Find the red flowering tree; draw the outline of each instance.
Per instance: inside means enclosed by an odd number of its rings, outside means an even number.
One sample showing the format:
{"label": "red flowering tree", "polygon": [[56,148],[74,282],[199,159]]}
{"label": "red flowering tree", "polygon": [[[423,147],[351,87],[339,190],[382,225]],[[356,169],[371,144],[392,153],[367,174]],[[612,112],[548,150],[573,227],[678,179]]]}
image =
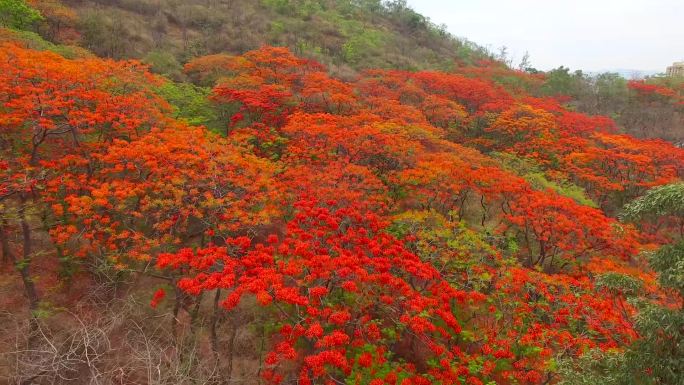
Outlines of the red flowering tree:
{"label": "red flowering tree", "polygon": [[272,350],[264,359],[268,369],[263,376],[275,383],[285,380],[290,373],[297,373],[301,383],[328,383],[332,381],[380,379],[393,383],[407,378],[416,383],[429,383],[429,377],[451,382],[469,370],[461,371],[468,355],[453,345],[462,329],[458,317],[466,312],[472,301],[481,301],[483,297],[480,293],[456,290],[442,280],[437,270],[408,251],[392,237],[382,232],[384,225],[378,216],[359,207],[332,209],[336,203],[318,204],[313,201],[302,201],[296,205],[298,212],[288,226],[284,239],[271,235],[267,244],[251,245],[248,238],[229,239],[227,248],[214,246],[197,251],[183,250],[176,254],[164,254],[159,257],[158,268],[184,269],[195,272],[192,277],[181,280],[178,286],[187,292],[196,295],[209,290],[224,289],[230,293],[223,302],[224,309],[233,311],[245,296],[254,296],[261,305],[269,308],[272,319],[276,320],[277,330],[271,337]]}

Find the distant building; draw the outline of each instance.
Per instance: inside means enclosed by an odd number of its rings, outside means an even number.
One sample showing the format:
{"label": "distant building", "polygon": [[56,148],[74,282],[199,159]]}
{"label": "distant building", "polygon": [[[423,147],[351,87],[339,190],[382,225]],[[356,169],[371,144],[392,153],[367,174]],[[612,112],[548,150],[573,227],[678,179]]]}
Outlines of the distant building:
{"label": "distant building", "polygon": [[684,76],[684,62],[675,62],[672,66],[668,67],[666,72],[667,76],[673,77],[678,76]]}

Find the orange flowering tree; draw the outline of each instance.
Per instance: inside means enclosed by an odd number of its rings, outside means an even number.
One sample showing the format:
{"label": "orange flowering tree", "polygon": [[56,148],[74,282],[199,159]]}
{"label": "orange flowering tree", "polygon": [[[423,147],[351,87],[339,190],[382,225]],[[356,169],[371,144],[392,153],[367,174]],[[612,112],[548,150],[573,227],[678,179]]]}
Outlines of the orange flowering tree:
{"label": "orange flowering tree", "polygon": [[[44,226],[50,226],[48,205],[52,192],[45,187],[50,179],[61,179],[63,171],[58,164],[67,159],[74,159],[78,162],[89,163],[93,155],[118,138],[136,138],[163,119],[163,113],[166,103],[150,91],[159,80],[145,71],[139,63],[105,61],[97,59],[68,60],[56,54],[25,49],[13,44],[0,44],[0,136],[2,140],[2,153],[0,189],[0,230],[3,246],[3,254],[15,262],[21,276],[31,312],[35,315],[39,305],[40,295],[30,270],[38,256],[33,234],[34,221],[40,220]],[[10,239],[22,240],[16,247],[10,244]],[[15,229],[22,234],[19,238],[9,234]],[[17,223],[15,227],[11,222],[14,218]],[[31,325],[34,330],[37,326],[33,321]]]}

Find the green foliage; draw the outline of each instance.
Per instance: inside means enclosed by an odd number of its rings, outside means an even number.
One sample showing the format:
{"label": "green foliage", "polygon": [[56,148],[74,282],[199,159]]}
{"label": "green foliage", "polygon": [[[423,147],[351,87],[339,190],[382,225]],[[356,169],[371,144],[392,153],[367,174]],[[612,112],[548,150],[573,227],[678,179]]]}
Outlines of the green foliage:
{"label": "green foliage", "polygon": [[267,7],[281,15],[296,17],[300,17],[306,19],[310,18],[313,15],[323,10],[324,6],[323,2],[316,0],[263,0],[262,3]]}
{"label": "green foliage", "polygon": [[212,103],[207,99],[210,92],[209,88],[200,87],[187,83],[181,83],[167,82],[157,89],[157,93],[169,102],[174,108],[174,117],[185,121],[193,125],[202,125],[219,133],[225,126],[225,122],[220,120],[217,110]]}
{"label": "green foliage", "polygon": [[[666,306],[654,303],[645,299],[635,298],[630,301],[639,311],[634,321],[635,327],[640,337],[622,354],[591,352],[574,364],[567,361],[560,371],[563,378],[562,385],[606,384],[613,385],[684,385],[684,308],[681,303],[674,306]],[[630,220],[637,220],[648,216],[657,217],[668,215],[681,215],[684,207],[684,184],[678,183],[654,188],[625,207],[623,217]],[[676,244],[664,246],[650,257],[649,262],[651,267],[658,275],[659,282],[662,287],[677,292],[680,297],[675,299],[675,305],[684,293],[684,240]],[[617,274],[605,274],[597,279],[597,286],[629,294],[635,293],[638,289],[637,282]]]}
{"label": "green foliage", "polygon": [[684,183],[676,183],[653,188],[646,192],[646,194],[625,206],[623,210],[622,219],[628,221],[636,221],[645,217],[658,217],[666,215],[675,215],[680,217],[684,216]]}
{"label": "green foliage", "polygon": [[493,153],[492,156],[500,161],[503,167],[519,175],[529,182],[535,189],[542,190],[552,190],[559,194],[572,199],[578,203],[587,206],[596,208],[599,206],[589,198],[583,188],[568,181],[561,181],[563,182],[549,180],[539,166],[533,163],[530,159],[526,159],[507,153]]}
{"label": "green foliage", "polygon": [[354,36],[347,41],[342,47],[344,60],[348,63],[355,64],[360,63],[362,59],[380,46],[382,40],[381,35],[378,31],[369,30],[367,31],[363,31],[360,35]]}
{"label": "green foliage", "polygon": [[581,187],[567,181],[560,183],[548,180],[543,172],[534,172],[523,175],[524,178],[536,188],[542,190],[550,189],[553,190],[559,194],[575,200],[577,203],[591,207],[598,208],[597,204],[587,197],[585,190]]}
{"label": "green foliage", "polygon": [[598,276],[596,280],[596,287],[604,289],[616,294],[620,294],[628,296],[633,296],[639,294],[641,291],[643,286],[642,282],[635,278],[628,275],[611,272]]}
{"label": "green foliage", "polygon": [[50,51],[58,54],[66,58],[71,59],[79,58],[92,55],[87,51],[77,46],[60,45],[52,43],[42,38],[39,34],[30,31],[14,30],[6,30],[2,32],[7,33],[12,41],[15,41],[28,48],[40,51]]}
{"label": "green foliage", "polygon": [[558,371],[561,379],[558,385],[622,385],[630,384],[631,374],[625,370],[625,356],[617,352],[605,352],[597,349],[587,352],[578,359],[570,358],[566,358],[559,360]]}
{"label": "green foliage", "polygon": [[625,354],[625,371],[632,374],[634,382],[624,382],[621,384],[656,384],[681,385],[684,379],[681,375],[684,371],[684,309],[673,309],[643,301],[638,303],[639,313],[635,323],[641,337]]}
{"label": "green foliage", "polygon": [[147,54],[143,60],[145,63],[150,65],[150,69],[154,72],[168,77],[175,80],[181,80],[183,76],[182,71],[182,66],[173,54],[165,50],[153,50]]}
{"label": "green foliage", "polygon": [[[616,109],[616,105],[622,105],[628,101],[629,94],[627,86],[627,80],[618,74],[616,73],[604,73],[597,75],[594,79],[594,85],[597,105],[597,109],[602,112],[608,112],[607,109],[611,110]],[[614,117],[618,117],[614,114],[610,114]]]}
{"label": "green foliage", "polygon": [[25,0],[0,0],[0,26],[15,29],[26,29],[30,28],[43,19],[40,13],[26,4]]}
{"label": "green foliage", "polygon": [[[627,367],[636,379],[641,378],[646,371],[652,373],[645,379],[654,378],[654,383],[663,384],[682,384],[684,379],[681,375],[684,371],[684,307],[672,308],[663,306],[646,301],[640,301],[636,303],[640,310],[635,323],[641,337],[627,353]],[[654,188],[625,207],[625,217],[633,220],[649,216],[659,217],[673,214],[681,218],[684,213],[684,183],[677,183]],[[679,301],[684,294],[684,240],[680,240],[678,244],[662,246],[649,260],[651,268],[658,274],[658,281],[663,288],[674,290],[680,295]],[[641,383],[649,383],[646,379]]]}
{"label": "green foliage", "polygon": [[650,265],[658,274],[658,279],[661,286],[667,288],[675,290],[682,296],[684,296],[684,239],[675,245],[666,245],[659,249],[649,260]]}
{"label": "green foliage", "polygon": [[562,66],[546,73],[546,81],[542,88],[543,95],[566,95],[573,96],[578,93],[578,83],[584,78],[584,74],[580,71],[577,71],[571,74],[569,68]]}

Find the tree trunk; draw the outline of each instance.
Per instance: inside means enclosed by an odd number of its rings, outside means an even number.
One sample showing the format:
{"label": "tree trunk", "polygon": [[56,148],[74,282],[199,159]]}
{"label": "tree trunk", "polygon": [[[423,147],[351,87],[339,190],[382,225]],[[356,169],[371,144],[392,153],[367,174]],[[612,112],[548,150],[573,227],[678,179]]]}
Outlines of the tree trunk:
{"label": "tree trunk", "polygon": [[23,238],[23,255],[21,261],[16,261],[16,257],[14,257],[15,264],[19,272],[24,286],[25,294],[29,302],[29,309],[30,313],[29,317],[29,346],[32,346],[37,336],[38,328],[38,324],[36,316],[36,312],[38,309],[39,299],[35,285],[31,277],[30,272],[32,253],[32,244],[31,229],[26,216],[26,197],[21,194],[20,205],[18,212]]}
{"label": "tree trunk", "polygon": [[7,233],[7,223],[3,218],[0,224],[0,245],[2,253],[2,263],[5,264],[10,262],[10,261],[15,259],[15,257],[11,255],[11,251],[9,243],[9,239]]}
{"label": "tree trunk", "polygon": [[182,303],[183,297],[181,289],[177,285],[176,278],[172,279],[172,284],[174,288],[174,303],[172,321],[171,319],[172,325],[172,335],[174,342],[178,347],[178,325],[179,321],[178,318]]}
{"label": "tree trunk", "polygon": [[210,323],[210,332],[211,346],[213,354],[218,366],[219,360],[218,340],[217,329],[220,309],[219,306],[219,302],[221,294],[221,289],[217,289],[215,295],[213,303],[213,311]]}
{"label": "tree trunk", "polygon": [[227,382],[231,382],[230,381],[232,377],[233,365],[235,346],[235,342],[238,326],[236,313],[232,313],[229,318],[230,330],[228,336],[228,350],[226,356],[226,362],[225,375]]}

